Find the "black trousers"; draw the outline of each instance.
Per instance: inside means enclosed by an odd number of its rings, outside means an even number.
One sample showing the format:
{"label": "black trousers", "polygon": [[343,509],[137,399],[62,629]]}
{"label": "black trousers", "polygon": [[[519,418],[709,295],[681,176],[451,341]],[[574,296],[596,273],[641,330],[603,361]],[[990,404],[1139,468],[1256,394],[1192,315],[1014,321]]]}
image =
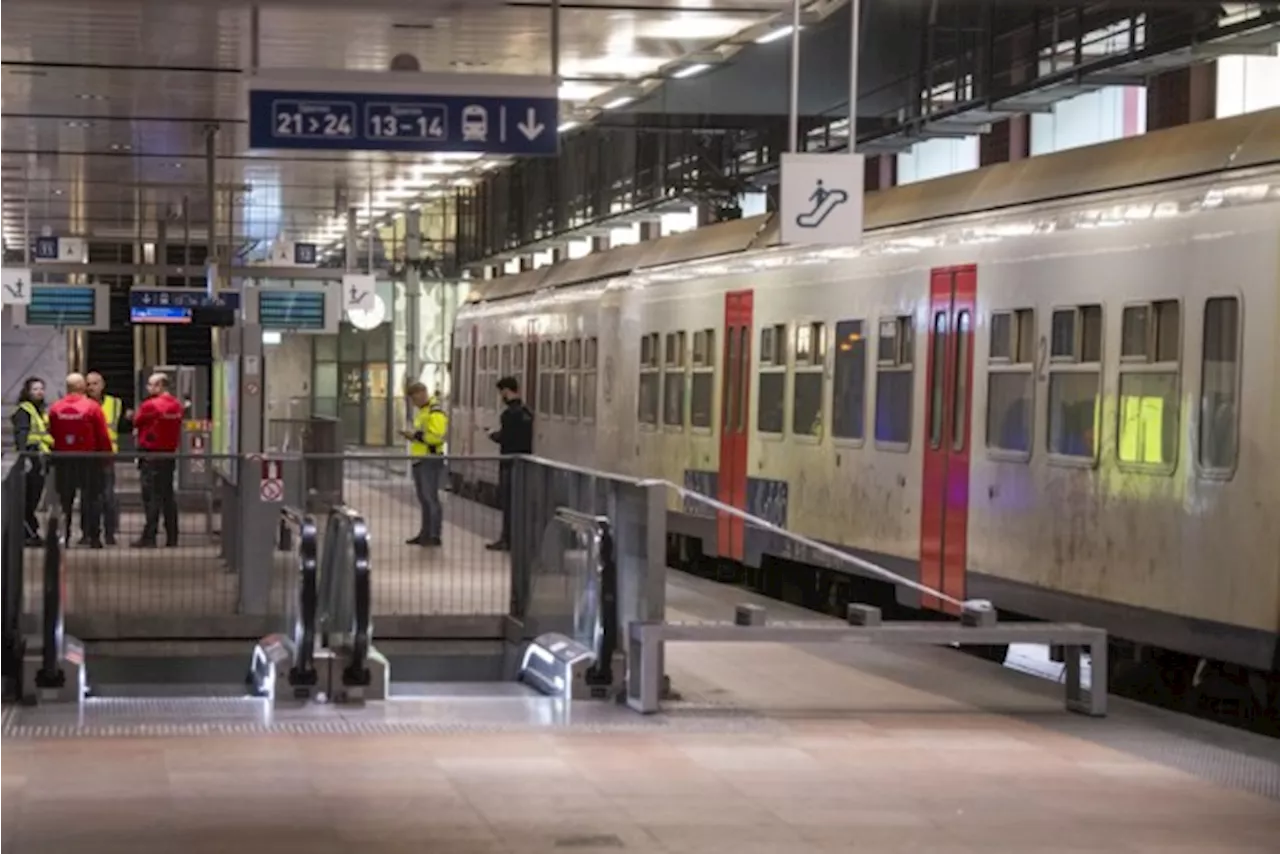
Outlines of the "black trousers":
{"label": "black trousers", "polygon": [[499,541],[509,545],[511,541],[511,524],[513,496],[512,462],[505,461],[500,462],[498,492],[498,500],[502,515],[502,526]]}
{"label": "black trousers", "polygon": [[[119,530],[119,508],[116,487],[115,467],[114,461],[102,470],[100,481],[101,489],[101,496],[99,504],[104,532],[108,538],[114,538]],[[85,536],[89,535],[88,519],[85,513],[85,506],[82,501],[81,510],[81,531]]]}
{"label": "black trousers", "polygon": [[163,516],[167,543],[176,544],[178,540],[178,514],[174,483],[176,461],[172,459],[140,459],[139,465],[143,503],[145,511],[145,525],[140,539],[144,542],[156,542],[160,520]]}
{"label": "black trousers", "polygon": [[95,459],[54,460],[55,483],[60,502],[68,540],[70,536],[73,508],[78,493],[81,506],[81,522],[85,536],[91,540],[99,540],[101,533],[102,461]]}
{"label": "black trousers", "polygon": [[46,478],[42,461],[36,457],[23,459],[19,464],[27,467],[24,485],[24,524],[26,537],[38,537],[40,528],[38,514],[40,503],[46,483]]}

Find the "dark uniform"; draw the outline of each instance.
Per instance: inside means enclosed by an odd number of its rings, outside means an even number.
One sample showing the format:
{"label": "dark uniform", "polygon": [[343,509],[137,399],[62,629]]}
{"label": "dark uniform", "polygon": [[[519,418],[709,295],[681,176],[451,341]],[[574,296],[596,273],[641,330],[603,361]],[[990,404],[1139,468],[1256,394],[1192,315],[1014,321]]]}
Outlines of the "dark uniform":
{"label": "dark uniform", "polygon": [[[505,456],[533,453],[533,415],[520,398],[510,398],[501,416],[500,429],[491,433],[490,438],[499,445],[500,453]],[[504,460],[500,463],[499,478],[499,500],[502,513],[502,532],[499,541],[491,545],[495,548],[506,548],[510,546],[511,537],[512,487],[512,460]]]}
{"label": "dark uniform", "polygon": [[39,525],[37,513],[45,484],[45,469],[47,456],[53,449],[53,439],[48,430],[47,416],[42,403],[38,404],[30,400],[22,400],[12,416],[16,449],[24,455],[17,464],[24,467],[24,523],[26,539],[29,545],[39,544]]}

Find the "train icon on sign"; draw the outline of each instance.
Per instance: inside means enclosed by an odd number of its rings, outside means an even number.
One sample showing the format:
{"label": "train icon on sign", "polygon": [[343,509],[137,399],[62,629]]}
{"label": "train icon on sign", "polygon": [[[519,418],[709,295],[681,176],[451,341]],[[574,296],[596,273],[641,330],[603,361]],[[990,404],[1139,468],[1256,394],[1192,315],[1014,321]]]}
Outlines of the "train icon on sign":
{"label": "train icon on sign", "polygon": [[461,118],[462,138],[463,142],[486,142],[488,134],[488,117],[487,110],[479,105],[472,104],[467,106],[463,109]]}

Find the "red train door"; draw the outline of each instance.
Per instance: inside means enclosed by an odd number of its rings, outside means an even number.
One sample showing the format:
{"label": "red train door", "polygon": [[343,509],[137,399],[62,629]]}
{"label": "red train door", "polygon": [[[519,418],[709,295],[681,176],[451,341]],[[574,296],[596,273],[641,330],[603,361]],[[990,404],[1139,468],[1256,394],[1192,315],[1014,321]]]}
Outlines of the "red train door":
{"label": "red train door", "polygon": [[[920,558],[922,583],[960,600],[965,597],[971,432],[971,416],[974,321],[977,282],[975,265],[931,270],[927,368],[926,425],[923,470]],[[923,596],[922,606],[958,614],[958,609],[934,596]]]}
{"label": "red train door", "polygon": [[[751,351],[753,296],[752,290],[726,293],[723,353],[723,374],[718,483],[718,500],[745,510],[747,496],[748,422],[751,369]],[[744,522],[721,512],[718,516],[718,550],[720,555],[740,560],[743,556]]]}

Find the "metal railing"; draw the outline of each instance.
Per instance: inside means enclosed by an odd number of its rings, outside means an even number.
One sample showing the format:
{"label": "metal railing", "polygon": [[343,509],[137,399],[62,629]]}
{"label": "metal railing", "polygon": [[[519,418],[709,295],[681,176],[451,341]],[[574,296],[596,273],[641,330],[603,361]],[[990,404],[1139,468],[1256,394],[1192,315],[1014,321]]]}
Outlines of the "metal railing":
{"label": "metal railing", "polygon": [[281,510],[282,526],[281,532],[297,533],[298,578],[296,613],[292,623],[292,637],[296,650],[295,661],[290,673],[290,683],[299,686],[316,685],[315,655],[318,602],[317,572],[319,548],[317,527],[313,517],[295,508],[287,506]]}
{"label": "metal railing", "polygon": [[35,676],[36,687],[43,689],[59,689],[65,684],[65,675],[60,664],[64,628],[63,613],[63,565],[62,514],[57,506],[48,514],[44,538],[43,556],[41,633],[42,641],[41,665]]}
{"label": "metal railing", "polygon": [[16,458],[4,460],[2,515],[3,542],[0,548],[0,558],[3,562],[3,653],[4,693],[5,698],[16,697],[20,689],[24,643],[21,626],[24,584],[24,554],[27,536],[24,517],[26,474],[23,462]]}
{"label": "metal railing", "polygon": [[343,674],[343,683],[348,686],[369,686],[371,675],[367,663],[372,646],[372,607],[371,570],[368,528],[363,518],[357,515],[350,522],[352,530],[352,555],[353,609],[351,629],[351,651],[350,662]]}

